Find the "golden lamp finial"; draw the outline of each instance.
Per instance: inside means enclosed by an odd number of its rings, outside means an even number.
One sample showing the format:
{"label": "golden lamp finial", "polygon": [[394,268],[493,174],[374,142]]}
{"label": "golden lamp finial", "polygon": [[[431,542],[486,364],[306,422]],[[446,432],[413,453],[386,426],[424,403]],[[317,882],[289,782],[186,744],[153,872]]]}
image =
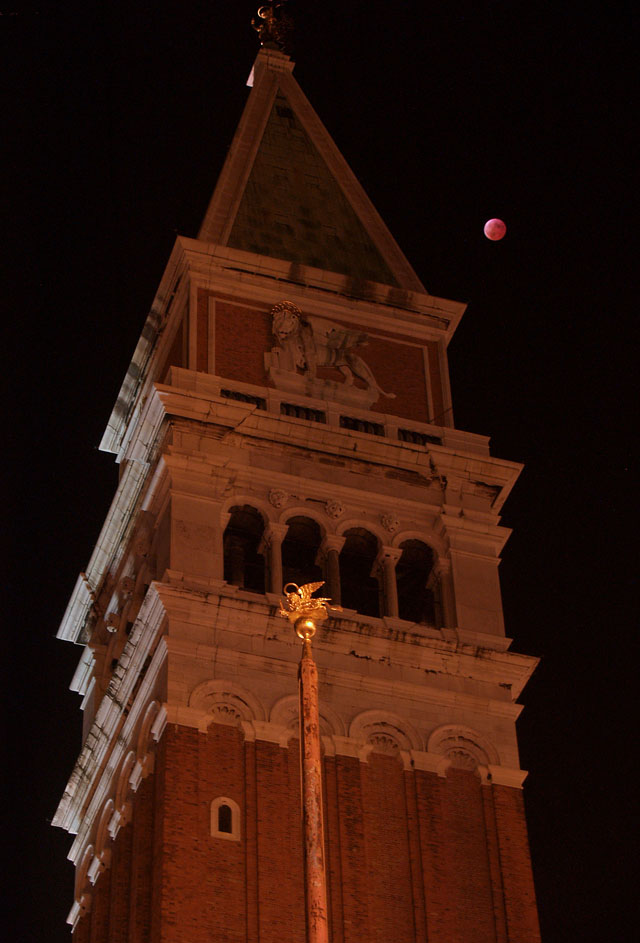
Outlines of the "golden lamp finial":
{"label": "golden lamp finial", "polygon": [[286,606],[280,599],[279,615],[288,619],[293,625],[298,636],[305,641],[310,640],[316,632],[317,624],[326,620],[328,616],[326,604],[330,602],[330,598],[312,597],[313,593],[324,585],[324,581],[299,586],[292,582],[286,584],[283,589],[286,599]]}

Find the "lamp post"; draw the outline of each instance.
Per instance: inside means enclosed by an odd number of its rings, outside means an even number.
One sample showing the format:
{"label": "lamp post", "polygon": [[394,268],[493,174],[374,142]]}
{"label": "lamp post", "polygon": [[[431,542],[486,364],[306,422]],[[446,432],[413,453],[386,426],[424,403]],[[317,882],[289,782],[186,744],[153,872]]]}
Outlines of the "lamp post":
{"label": "lamp post", "polygon": [[324,837],[321,752],[318,699],[318,673],[312,654],[311,641],[317,629],[317,624],[328,618],[326,604],[330,599],[312,598],[311,594],[325,584],[320,582],[299,586],[290,582],[283,588],[287,599],[287,608],[281,603],[280,615],[289,619],[303,644],[299,672],[301,776],[306,915],[307,943],[328,943],[327,893],[324,854]]}

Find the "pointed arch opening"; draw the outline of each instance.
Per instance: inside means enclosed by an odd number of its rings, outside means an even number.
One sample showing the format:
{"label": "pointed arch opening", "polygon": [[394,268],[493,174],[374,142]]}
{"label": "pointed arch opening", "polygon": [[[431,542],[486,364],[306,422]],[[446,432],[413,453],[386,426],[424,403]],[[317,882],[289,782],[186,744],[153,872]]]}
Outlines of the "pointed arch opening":
{"label": "pointed arch opening", "polygon": [[264,521],[261,514],[254,508],[248,505],[231,507],[229,521],[225,530],[223,539],[224,561],[224,580],[249,592],[265,594],[265,560],[260,548],[264,530]]}
{"label": "pointed arch opening", "polygon": [[361,527],[354,527],[345,532],[345,542],[340,554],[340,576],[342,604],[344,608],[353,609],[364,615],[379,617],[382,611],[381,598],[381,589],[375,573],[378,550],[378,540],[372,533]]}
{"label": "pointed arch opening", "polygon": [[396,577],[399,617],[410,622],[432,626],[436,624],[436,601],[433,582],[434,555],[432,549],[425,543],[417,539],[409,539],[401,543],[402,554],[396,566]]}
{"label": "pointed arch opening", "polygon": [[322,539],[322,534],[319,524],[313,519],[302,516],[294,516],[288,522],[288,530],[281,547],[283,586],[292,581],[299,585],[319,581],[324,579],[322,567],[317,563],[318,556]]}

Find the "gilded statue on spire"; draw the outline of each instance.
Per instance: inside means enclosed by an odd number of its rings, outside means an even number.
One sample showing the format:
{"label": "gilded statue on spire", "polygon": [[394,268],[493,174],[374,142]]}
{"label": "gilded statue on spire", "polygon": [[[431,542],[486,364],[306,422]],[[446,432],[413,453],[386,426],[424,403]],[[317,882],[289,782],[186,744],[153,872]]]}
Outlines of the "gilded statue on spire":
{"label": "gilded statue on spire", "polygon": [[312,593],[324,585],[324,580],[299,586],[293,582],[285,585],[284,590],[287,600],[287,609],[281,599],[279,615],[290,620],[300,638],[309,639],[315,634],[317,623],[325,621],[328,616],[326,604],[330,602],[330,598],[313,597]]}
{"label": "gilded statue on spire", "polygon": [[285,52],[292,31],[293,23],[291,18],[285,11],[285,4],[288,0],[268,0],[268,2],[260,6],[257,12],[257,16],[252,19],[251,25],[258,34],[262,47],[279,50]]}

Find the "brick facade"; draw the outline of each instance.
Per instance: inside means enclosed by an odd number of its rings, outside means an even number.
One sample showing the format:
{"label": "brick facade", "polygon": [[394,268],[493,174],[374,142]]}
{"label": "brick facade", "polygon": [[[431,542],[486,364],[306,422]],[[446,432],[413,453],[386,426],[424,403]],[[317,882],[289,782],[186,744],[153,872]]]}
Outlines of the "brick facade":
{"label": "brick facade", "polygon": [[[178,726],[168,726],[153,776],[146,779],[135,799],[131,822],[122,828],[113,844],[112,867],[99,876],[90,913],[79,922],[74,939],[84,943],[291,943],[305,939],[298,744],[292,739],[287,748],[265,741],[246,741],[238,728],[213,723],[206,734]],[[539,936],[521,791],[509,787],[482,785],[474,771],[451,768],[446,776],[404,769],[399,757],[372,752],[365,763],[349,756],[324,758],[327,869],[332,943],[514,943],[537,943]],[[241,838],[236,843],[210,836],[209,805],[219,794],[235,799],[241,810]],[[154,833],[162,854],[153,854]]]}

